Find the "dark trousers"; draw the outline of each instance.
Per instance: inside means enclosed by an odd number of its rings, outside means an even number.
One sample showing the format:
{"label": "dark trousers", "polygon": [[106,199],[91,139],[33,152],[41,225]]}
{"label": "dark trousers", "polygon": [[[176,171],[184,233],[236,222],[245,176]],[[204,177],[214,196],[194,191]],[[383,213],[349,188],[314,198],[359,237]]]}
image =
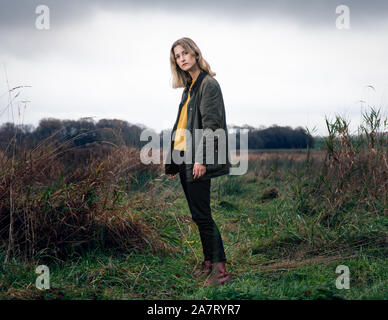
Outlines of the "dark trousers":
{"label": "dark trousers", "polygon": [[[222,239],[219,231],[211,215],[210,198],[210,191],[211,179],[201,181],[187,182],[185,173],[186,167],[185,169],[186,163],[179,165],[179,172],[181,184],[183,188],[193,220],[197,224],[199,231],[203,249],[204,260],[209,260],[214,263],[217,262],[226,261],[226,259]],[[183,155],[183,150],[180,154]]]}

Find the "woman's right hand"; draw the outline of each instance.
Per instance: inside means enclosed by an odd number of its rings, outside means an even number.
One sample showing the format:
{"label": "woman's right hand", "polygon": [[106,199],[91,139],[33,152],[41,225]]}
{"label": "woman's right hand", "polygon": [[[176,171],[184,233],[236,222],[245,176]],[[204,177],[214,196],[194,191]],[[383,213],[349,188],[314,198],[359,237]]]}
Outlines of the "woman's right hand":
{"label": "woman's right hand", "polygon": [[173,178],[179,174],[177,173],[175,174],[166,174],[171,178]]}

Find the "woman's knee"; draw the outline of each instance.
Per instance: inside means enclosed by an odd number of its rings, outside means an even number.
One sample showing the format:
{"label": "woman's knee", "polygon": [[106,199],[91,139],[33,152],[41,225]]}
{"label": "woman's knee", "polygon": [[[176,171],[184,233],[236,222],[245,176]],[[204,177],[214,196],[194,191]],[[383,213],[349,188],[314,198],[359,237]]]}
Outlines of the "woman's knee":
{"label": "woman's knee", "polygon": [[200,216],[192,215],[192,218],[195,223],[200,227],[205,226],[213,226],[215,222],[214,221],[211,216]]}

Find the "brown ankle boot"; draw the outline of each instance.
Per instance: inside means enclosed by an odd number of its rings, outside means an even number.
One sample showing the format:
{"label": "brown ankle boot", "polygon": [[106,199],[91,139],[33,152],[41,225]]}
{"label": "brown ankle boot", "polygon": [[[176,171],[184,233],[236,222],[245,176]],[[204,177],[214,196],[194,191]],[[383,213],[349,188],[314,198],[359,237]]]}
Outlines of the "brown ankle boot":
{"label": "brown ankle boot", "polygon": [[195,275],[198,279],[202,277],[202,276],[206,276],[206,277],[210,275],[212,271],[212,264],[210,260],[206,260],[202,262],[201,269],[194,272]]}
{"label": "brown ankle boot", "polygon": [[223,261],[221,262],[217,262],[212,264],[212,271],[210,275],[204,284],[205,286],[214,285],[222,285],[226,283],[231,281],[232,279],[231,275],[226,271],[226,263],[227,262]]}

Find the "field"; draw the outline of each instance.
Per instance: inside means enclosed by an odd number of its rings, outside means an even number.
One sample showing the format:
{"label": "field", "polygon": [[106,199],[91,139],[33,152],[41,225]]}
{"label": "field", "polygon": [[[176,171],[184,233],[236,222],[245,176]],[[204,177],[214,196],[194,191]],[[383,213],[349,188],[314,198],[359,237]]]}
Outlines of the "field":
{"label": "field", "polygon": [[[203,257],[198,230],[191,217],[178,177],[171,179],[164,175],[160,165],[142,166],[139,162],[139,151],[123,147],[116,150],[103,161],[93,161],[81,170],[68,173],[64,177],[60,159],[47,149],[32,151],[29,163],[2,155],[0,226],[1,252],[0,299],[388,299],[388,192],[387,135],[378,136],[374,130],[366,131],[363,139],[355,141],[350,139],[340,118],[328,126],[330,130],[324,150],[249,150],[249,171],[243,176],[222,176],[211,180],[211,204],[213,216],[222,235],[228,261],[227,267],[233,276],[232,283],[218,287],[202,287],[203,280],[196,280],[192,272],[201,265]],[[48,265],[50,274],[50,289],[38,290],[35,285],[37,265]],[[342,273],[336,273],[337,266],[346,266],[349,271],[349,288],[336,288]]]}

